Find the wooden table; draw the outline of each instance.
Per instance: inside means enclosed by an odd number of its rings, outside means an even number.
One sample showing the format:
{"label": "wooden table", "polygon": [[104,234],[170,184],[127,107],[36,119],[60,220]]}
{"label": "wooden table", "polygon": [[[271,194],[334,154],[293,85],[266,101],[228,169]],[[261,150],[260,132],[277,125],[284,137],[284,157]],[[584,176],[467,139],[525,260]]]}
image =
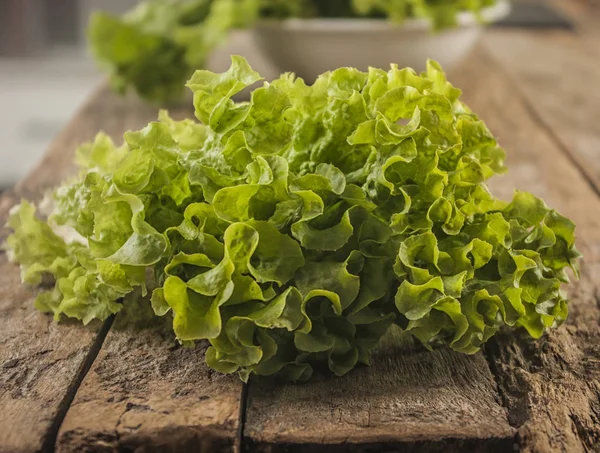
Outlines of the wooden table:
{"label": "wooden table", "polygon": [[[18,268],[0,256],[0,452],[184,452],[259,451],[263,452],[422,451],[575,452],[600,451],[600,90],[600,14],[590,3],[571,3],[570,11],[580,24],[580,32],[529,32],[513,30],[490,30],[471,56],[449,76],[451,81],[464,90],[464,100],[481,116],[508,151],[509,174],[495,179],[492,188],[499,196],[510,198],[515,187],[534,192],[577,223],[578,245],[585,256],[581,282],[570,287],[570,317],[568,323],[534,342],[517,333],[498,336],[487,345],[485,352],[468,356],[441,349],[429,354],[388,337],[377,353],[372,367],[356,369],[343,378],[318,378],[305,385],[277,385],[267,380],[255,380],[244,386],[236,377],[223,377],[203,365],[204,347],[178,348],[168,326],[158,325],[144,329],[123,328],[122,316],[86,327],[72,322],[54,323],[50,317],[35,312],[32,300],[37,291],[20,285]],[[135,101],[120,99],[101,87],[57,139],[42,162],[24,181],[0,199],[0,218],[5,219],[9,208],[22,197],[35,200],[74,170],[70,164],[76,144],[91,139],[100,128],[117,138],[127,129],[140,128],[155,117],[157,112]],[[177,111],[176,116],[190,115],[190,111]]]}

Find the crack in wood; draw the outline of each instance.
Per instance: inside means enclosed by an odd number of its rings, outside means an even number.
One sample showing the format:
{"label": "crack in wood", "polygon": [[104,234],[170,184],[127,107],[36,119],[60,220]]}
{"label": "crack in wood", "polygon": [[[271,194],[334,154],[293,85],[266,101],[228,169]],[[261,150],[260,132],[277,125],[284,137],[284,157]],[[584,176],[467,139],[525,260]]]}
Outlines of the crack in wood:
{"label": "crack in wood", "polygon": [[240,409],[239,414],[238,429],[235,442],[234,449],[234,453],[240,453],[243,451],[244,443],[244,432],[246,420],[246,414],[248,402],[248,390],[250,383],[248,382],[243,384],[241,391],[240,402]]}
{"label": "crack in wood", "polygon": [[[125,407],[123,411],[119,416],[114,428],[115,436],[115,444],[118,449],[121,450],[121,436],[120,429],[123,418],[126,414],[132,410],[151,411],[153,410],[150,406],[142,404],[137,404],[132,402],[128,402]],[[138,429],[142,426],[142,422],[137,425],[132,427],[128,427],[128,429],[134,431]]]}
{"label": "crack in wood", "polygon": [[[526,398],[527,392],[525,389],[526,385],[521,386],[517,385],[508,387],[502,379],[504,373],[500,368],[502,361],[500,354],[500,342],[496,337],[488,341],[484,350],[484,354],[492,375],[496,383],[496,389],[501,400],[500,402],[502,406],[506,411],[508,420],[511,427],[515,428],[519,428],[525,424],[530,417],[530,413],[526,403]],[[515,434],[515,442],[519,443],[517,437]]]}
{"label": "crack in wood", "polygon": [[442,446],[439,442],[424,441],[406,442],[383,442],[356,444],[351,437],[347,437],[334,444],[329,443],[325,437],[318,443],[305,443],[301,444],[295,443],[266,444],[253,440],[247,440],[244,451],[246,453],[371,453],[439,453],[458,452],[481,453],[506,453],[514,450],[514,444],[507,438],[488,438],[483,442],[473,439],[447,438]]}
{"label": "crack in wood", "polygon": [[506,411],[508,421],[510,426],[514,428],[518,428],[522,425],[523,421],[517,420],[511,412],[511,410],[508,396],[500,380],[501,373],[494,357],[499,355],[499,346],[496,339],[492,338],[484,345],[483,354],[488,364],[490,371],[495,382],[497,394],[499,399],[499,403]]}
{"label": "crack in wood", "polygon": [[59,430],[80,386],[101,349],[105,339],[111,327],[114,320],[114,315],[106,320],[98,333],[94,342],[87,353],[85,360],[76,376],[69,387],[58,407],[57,414],[52,423],[42,443],[41,453],[54,453],[56,446],[56,442]]}

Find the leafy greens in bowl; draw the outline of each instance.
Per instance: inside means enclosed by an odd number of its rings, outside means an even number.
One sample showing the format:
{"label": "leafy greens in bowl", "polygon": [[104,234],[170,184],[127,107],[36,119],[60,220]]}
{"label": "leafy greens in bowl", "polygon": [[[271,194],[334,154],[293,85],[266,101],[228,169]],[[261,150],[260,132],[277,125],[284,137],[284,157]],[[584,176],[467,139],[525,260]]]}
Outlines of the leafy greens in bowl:
{"label": "leafy greens in bowl", "polygon": [[[484,181],[503,170],[504,153],[484,123],[460,101],[460,90],[450,85],[438,63],[430,61],[424,74],[392,66],[389,71],[371,68],[367,73],[346,67],[324,74],[310,87],[290,73],[254,89],[249,102],[235,102],[231,97],[262,79],[242,57],[233,57],[231,68],[223,74],[197,70],[186,85],[193,91],[196,120],[173,121],[165,112],[141,131],[125,133],[125,144],[117,147],[105,134],[76,151],[81,176],[54,191],[54,209],[47,222],[38,218],[33,205],[25,202],[13,209],[8,224],[15,231],[8,239],[9,256],[21,265],[23,282],[37,285],[47,273],[56,278],[55,288],[36,297],[37,309],[82,320],[105,319],[131,302],[136,290],[152,291],[151,304],[157,316],[171,316],[175,334],[181,342],[208,340],[211,345],[205,357],[209,366],[224,373],[238,372],[241,378],[278,373],[291,380],[308,379],[315,365],[324,365],[340,376],[360,363],[368,364],[371,351],[393,323],[430,348],[440,344],[465,353],[474,353],[502,327],[523,327],[534,339],[565,320],[568,306],[560,284],[568,282],[567,267],[577,271],[574,224],[529,193],[517,192],[510,203],[494,198]],[[57,226],[75,229],[77,239],[66,241],[56,233]]]}
{"label": "leafy greens in bowl", "polygon": [[92,16],[88,32],[91,50],[98,61],[110,74],[112,85],[117,92],[124,92],[132,86],[143,99],[162,104],[178,100],[182,97],[184,84],[196,68],[204,67],[211,52],[224,42],[232,29],[253,27],[260,18],[284,19],[289,18],[379,18],[398,23],[411,18],[429,18],[436,29],[456,26],[458,15],[462,12],[480,13],[484,8],[495,5],[495,0],[269,0],[146,0],[120,18],[100,11]]}

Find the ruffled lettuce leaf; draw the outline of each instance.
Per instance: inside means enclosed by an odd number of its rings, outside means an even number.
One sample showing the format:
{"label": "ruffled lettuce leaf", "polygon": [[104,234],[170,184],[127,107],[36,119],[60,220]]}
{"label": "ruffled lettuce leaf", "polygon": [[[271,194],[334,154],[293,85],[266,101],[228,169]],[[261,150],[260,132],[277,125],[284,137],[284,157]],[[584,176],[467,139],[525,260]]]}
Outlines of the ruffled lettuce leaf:
{"label": "ruffled lettuce leaf", "polygon": [[[241,378],[275,373],[292,380],[308,379],[317,365],[341,376],[360,363],[369,364],[371,351],[392,324],[399,326],[429,348],[442,344],[462,353],[474,353],[502,327],[524,328],[535,339],[567,318],[567,300],[561,288],[571,274],[579,275],[573,223],[530,193],[516,192],[511,202],[496,199],[487,189],[485,180],[504,171],[504,152],[483,122],[460,101],[460,91],[449,83],[439,65],[431,61],[422,74],[392,66],[390,70],[371,69],[367,74],[347,67],[323,74],[312,87],[288,74],[255,89],[249,101],[237,102],[232,97],[262,79],[242,57],[233,57],[231,68],[220,75],[201,69],[190,80],[197,120],[173,121],[166,112],[142,130],[126,133],[121,147],[102,134],[76,152],[81,176],[54,191],[54,210],[45,222],[26,201],[12,211],[8,226],[14,231],[7,243],[11,259],[21,264],[23,282],[34,285],[51,275],[55,288],[41,293],[36,302],[38,309],[88,322],[118,312],[136,292],[152,292],[149,303],[156,315],[170,318],[175,335],[181,342],[208,341],[207,364],[222,373],[238,372]],[[66,228],[77,234],[67,242],[59,232]]]}

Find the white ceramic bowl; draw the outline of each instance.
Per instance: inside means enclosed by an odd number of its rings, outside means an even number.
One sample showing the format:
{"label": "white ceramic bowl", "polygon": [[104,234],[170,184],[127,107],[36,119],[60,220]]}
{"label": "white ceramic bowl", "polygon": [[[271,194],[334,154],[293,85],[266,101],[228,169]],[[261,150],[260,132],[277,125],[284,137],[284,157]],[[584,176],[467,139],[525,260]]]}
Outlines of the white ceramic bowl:
{"label": "white ceramic bowl", "polygon": [[[305,19],[263,20],[253,29],[254,40],[263,53],[283,72],[293,72],[308,81],[314,81],[319,74],[340,67],[349,66],[367,70],[369,66],[387,69],[392,62],[402,67],[412,67],[418,71],[423,69],[428,58],[436,59],[444,68],[449,69],[462,59],[476,43],[483,27],[473,13],[460,13],[457,18],[458,24],[456,28],[436,32],[432,32],[430,20],[424,19],[410,19],[401,24],[395,24],[385,20],[369,19]],[[505,0],[500,0],[497,4],[482,11],[482,19],[487,23],[498,21],[510,12],[510,3]]]}

